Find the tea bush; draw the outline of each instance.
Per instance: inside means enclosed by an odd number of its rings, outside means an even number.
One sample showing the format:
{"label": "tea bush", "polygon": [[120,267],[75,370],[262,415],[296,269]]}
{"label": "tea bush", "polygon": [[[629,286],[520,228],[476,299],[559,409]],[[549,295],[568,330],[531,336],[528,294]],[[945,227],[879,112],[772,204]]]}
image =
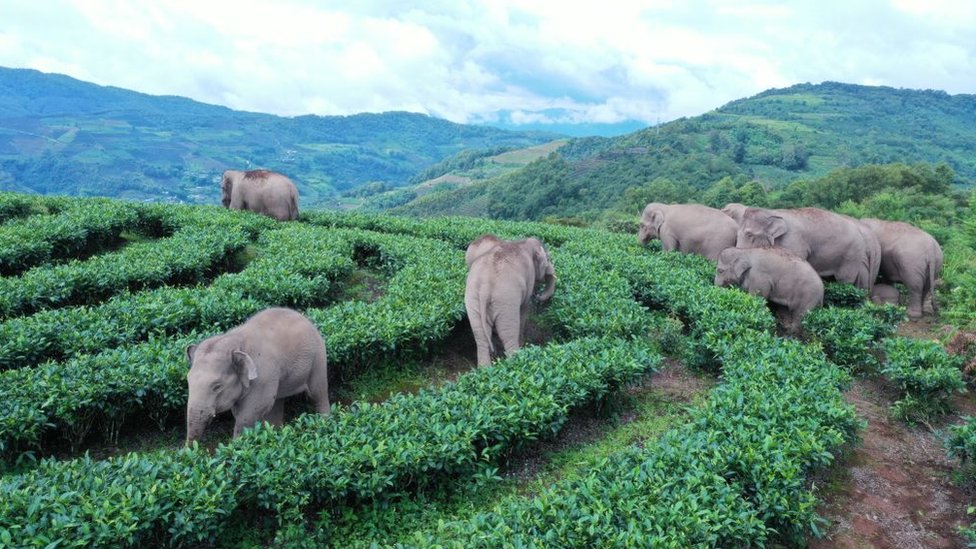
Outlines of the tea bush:
{"label": "tea bush", "polygon": [[803,328],[819,342],[830,360],[853,371],[864,373],[877,372],[881,364],[880,357],[885,339],[893,334],[897,322],[904,318],[904,309],[889,305],[881,306],[866,304],[858,309],[847,309],[836,307],[818,308],[809,312],[803,321]]}
{"label": "tea bush", "polygon": [[961,373],[962,361],[960,357],[949,355],[943,347],[936,342],[898,337],[887,339],[885,343],[886,362],[881,372],[896,385],[900,391],[901,399],[893,404],[893,412],[896,417],[905,420],[926,420],[949,411],[948,399],[955,393],[965,391],[965,385]]}
{"label": "tea bush", "polygon": [[9,221],[0,226],[0,275],[8,276],[18,274],[32,267],[60,259],[68,259],[118,240],[122,231],[139,222],[140,209],[122,201],[89,199],[78,203],[55,215],[35,215]]}
{"label": "tea bush", "polygon": [[136,291],[166,284],[200,283],[228,262],[232,255],[243,250],[249,240],[242,230],[214,231],[210,228],[189,226],[179,231],[170,238],[133,244],[113,253],[100,255],[85,261],[74,260],[66,264],[38,267],[28,271],[19,277],[7,277],[0,279],[0,318],[25,315],[44,309],[83,304],[91,305],[124,291]]}

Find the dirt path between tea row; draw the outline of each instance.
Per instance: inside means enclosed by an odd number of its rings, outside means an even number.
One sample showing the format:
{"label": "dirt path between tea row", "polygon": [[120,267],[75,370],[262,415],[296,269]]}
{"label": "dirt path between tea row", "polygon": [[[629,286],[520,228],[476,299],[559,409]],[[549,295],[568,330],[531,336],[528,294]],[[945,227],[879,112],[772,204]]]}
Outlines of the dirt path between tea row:
{"label": "dirt path between tea row", "polygon": [[854,405],[859,416],[867,421],[867,427],[860,432],[861,440],[817,485],[819,496],[824,502],[817,511],[829,521],[824,539],[810,539],[809,546],[813,548],[865,548],[920,549],[966,547],[966,542],[957,530],[976,520],[966,512],[968,506],[976,502],[976,489],[953,482],[959,465],[948,458],[941,438],[944,427],[962,421],[962,416],[976,415],[976,396],[971,393],[953,399],[953,412],[931,425],[910,426],[890,417],[890,406],[897,398],[896,388],[883,379],[857,379],[844,397]]}

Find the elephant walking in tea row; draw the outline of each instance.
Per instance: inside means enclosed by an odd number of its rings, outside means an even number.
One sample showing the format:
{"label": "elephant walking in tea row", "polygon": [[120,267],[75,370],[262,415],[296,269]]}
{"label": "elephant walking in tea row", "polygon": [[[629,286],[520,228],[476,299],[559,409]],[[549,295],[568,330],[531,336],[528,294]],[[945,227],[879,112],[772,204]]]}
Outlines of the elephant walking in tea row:
{"label": "elephant walking in tea row", "polygon": [[224,207],[240,210],[247,210],[274,218],[281,221],[294,220],[298,218],[298,190],[290,179],[282,174],[266,170],[252,170],[248,171],[228,170],[223,173],[221,187],[221,201]]}
{"label": "elephant walking in tea row", "polygon": [[317,327],[301,313],[287,308],[269,308],[257,313],[240,326],[187,347],[186,354],[191,364],[187,377],[189,393],[186,412],[187,428],[187,444],[200,439],[214,416],[230,409],[235,417],[234,435],[262,420],[277,426],[283,424],[284,398],[305,392],[311,397],[318,412],[327,416],[331,410],[328,391],[328,375],[325,343]]}
{"label": "elephant walking in tea row", "polygon": [[661,239],[662,251],[675,251],[698,254],[715,261],[723,249],[734,246],[736,241],[737,224],[720,210],[697,204],[674,204],[648,203],[642,213],[638,238],[641,244],[646,245],[651,239]]}
{"label": "elephant walking in tea row", "polygon": [[787,309],[783,326],[790,333],[798,333],[802,325],[802,319],[811,309],[823,305],[824,287],[821,278],[809,263],[784,248],[778,247],[756,248],[733,248],[722,250],[717,263],[714,284],[718,286],[736,286],[752,294],[760,296]]}
{"label": "elephant walking in tea row", "polygon": [[466,281],[465,296],[465,306],[477,348],[477,362],[479,366],[489,365],[494,348],[492,341],[493,335],[496,331],[503,345],[506,356],[519,349],[523,341],[525,325],[532,298],[538,285],[545,283],[545,287],[537,297],[539,302],[546,302],[554,294],[556,277],[553,265],[542,242],[534,238],[515,241],[500,240],[495,235],[483,235],[469,245],[466,252],[466,260],[469,270]]}

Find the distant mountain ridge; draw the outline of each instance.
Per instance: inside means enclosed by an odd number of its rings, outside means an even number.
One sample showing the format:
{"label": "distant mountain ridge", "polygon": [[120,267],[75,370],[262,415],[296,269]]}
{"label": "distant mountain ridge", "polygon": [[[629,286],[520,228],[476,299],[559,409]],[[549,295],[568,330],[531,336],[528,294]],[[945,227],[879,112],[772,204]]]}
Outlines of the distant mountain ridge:
{"label": "distant mountain ridge", "polygon": [[542,144],[562,136],[553,133],[512,131],[482,126],[462,125],[416,113],[397,112],[343,116],[311,116],[285,117],[235,110],[174,96],[153,96],[119,88],[100,86],[62,75],[0,67],[0,190],[214,203],[218,202],[217,180],[222,169],[262,167],[281,171],[292,177],[301,189],[303,205],[334,204],[340,192],[374,181],[396,187],[427,167],[466,149],[516,148]]}
{"label": "distant mountain ridge", "polygon": [[[546,216],[580,216],[615,208],[629,211],[634,205],[620,203],[626,191],[661,179],[701,190],[727,177],[738,186],[752,180],[769,189],[783,188],[792,182],[820,178],[835,168],[888,163],[944,163],[955,172],[957,186],[970,187],[976,184],[976,95],[950,95],[941,91],[899,89],[828,82],[768,90],[752,97],[733,101],[714,111],[611,138],[573,138],[551,155],[506,174],[480,180],[476,178],[462,188],[427,194],[394,208],[394,212],[423,215],[462,213],[507,219],[539,219]],[[465,171],[440,173],[440,175],[465,176]]]}

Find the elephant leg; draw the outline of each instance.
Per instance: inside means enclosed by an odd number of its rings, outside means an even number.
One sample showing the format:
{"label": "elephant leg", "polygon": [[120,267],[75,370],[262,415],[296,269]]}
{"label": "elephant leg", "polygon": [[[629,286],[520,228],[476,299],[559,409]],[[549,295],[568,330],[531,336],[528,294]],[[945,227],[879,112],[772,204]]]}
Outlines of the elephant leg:
{"label": "elephant leg", "polygon": [[518,307],[513,307],[508,310],[499,313],[496,319],[495,326],[504,348],[506,357],[509,357],[520,348],[520,330],[522,326],[522,316]]}
{"label": "elephant leg", "polygon": [[331,411],[331,406],[329,398],[328,379],[328,373],[325,367],[317,367],[313,366],[312,373],[309,379],[307,392],[313,402],[318,413],[324,415],[329,415]]}
{"label": "elephant leg", "polygon": [[284,398],[278,398],[266,416],[266,421],[274,426],[279,427],[283,424],[284,416]]}
{"label": "elephant leg", "polygon": [[[492,334],[492,326],[490,321],[484,324],[485,329],[482,329],[482,325],[480,318],[470,317],[472,333],[476,343],[477,353],[477,366],[483,366],[490,365],[491,361],[491,355],[490,346]],[[484,333],[486,328],[489,333]]]}
{"label": "elephant leg", "polygon": [[662,251],[679,251],[679,245],[678,240],[674,236],[669,234],[670,235],[661,235],[660,238],[662,245]]}
{"label": "elephant leg", "polygon": [[263,407],[259,409],[243,409],[235,411],[235,423],[233,435],[235,438],[245,429],[253,426],[259,421],[266,419],[274,403],[272,405]]}
{"label": "elephant leg", "polygon": [[921,317],[923,313],[923,293],[918,289],[914,288],[910,288],[909,297],[909,305],[907,309],[907,313],[910,319],[915,320]]}
{"label": "elephant leg", "polygon": [[530,305],[529,303],[524,303],[520,309],[520,318],[519,335],[518,340],[519,346],[524,346],[525,342],[526,326]]}
{"label": "elephant leg", "polygon": [[903,282],[907,287],[909,291],[909,300],[907,310],[908,317],[913,320],[920,318],[923,313],[923,301],[926,296],[924,280],[923,275],[917,275],[913,272],[909,272],[907,278]]}

